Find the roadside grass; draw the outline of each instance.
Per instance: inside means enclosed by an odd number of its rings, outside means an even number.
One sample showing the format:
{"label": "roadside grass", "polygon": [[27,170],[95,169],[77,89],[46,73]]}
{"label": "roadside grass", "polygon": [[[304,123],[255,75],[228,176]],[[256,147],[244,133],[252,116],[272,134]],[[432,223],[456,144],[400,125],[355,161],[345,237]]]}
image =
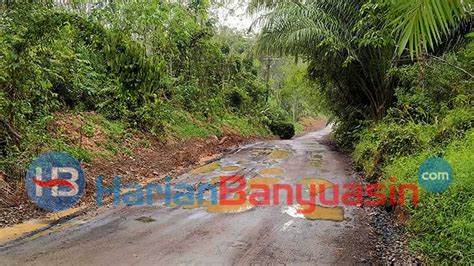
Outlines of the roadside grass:
{"label": "roadside grass", "polygon": [[299,121],[295,123],[295,135],[298,135],[304,132],[305,128],[305,126]]}
{"label": "roadside grass", "polygon": [[[411,237],[409,245],[416,252],[424,254],[429,261],[435,263],[453,263],[470,264],[474,263],[474,163],[474,129],[472,129],[473,113],[469,113],[464,110],[454,110],[437,124],[433,125],[409,122],[405,124],[399,124],[388,122],[383,122],[360,133],[362,137],[355,149],[353,155],[357,168],[364,171],[370,178],[375,178],[381,175],[385,178],[382,182],[388,183],[388,177],[396,177],[396,184],[418,184],[417,172],[422,162],[430,157],[437,156],[446,159],[452,167],[454,172],[454,179],[449,188],[441,193],[430,193],[420,187],[420,200],[418,206],[406,205],[411,215],[408,224],[408,229]],[[406,196],[411,200],[411,195]]]}
{"label": "roadside grass", "polygon": [[221,137],[229,133],[233,133],[243,136],[269,137],[271,133],[264,124],[247,117],[243,117],[231,114],[225,114],[221,117],[206,118],[193,116],[192,114],[179,110],[174,110],[169,118],[163,121],[163,132],[156,136],[152,136],[139,129],[134,128],[121,120],[108,120],[103,115],[92,112],[81,112],[57,113],[29,125],[25,135],[20,147],[16,150],[12,149],[8,155],[0,158],[0,167],[7,176],[19,178],[24,175],[24,171],[33,158],[39,154],[50,151],[63,151],[69,153],[81,162],[90,162],[95,158],[109,158],[120,154],[131,155],[133,147],[140,147],[149,148],[154,137],[163,140],[171,139],[178,140],[184,140],[192,138],[204,138],[212,136]]}
{"label": "roadside grass", "polygon": [[241,117],[229,114],[222,119],[221,126],[223,128],[227,128],[233,130],[243,136],[250,136],[267,137],[273,135],[270,131],[266,126],[262,126],[262,123],[253,119],[249,117]]}
{"label": "roadside grass", "polygon": [[[474,130],[470,129],[462,139],[454,141],[446,148],[443,158],[449,162],[454,172],[454,179],[449,188],[441,193],[433,193],[427,192],[420,187],[420,201],[418,207],[407,205],[412,215],[408,227],[414,238],[410,242],[411,248],[428,256],[429,260],[445,263],[451,263],[455,261],[462,264],[470,264],[474,262],[474,182],[473,178],[474,168]],[[426,150],[416,155],[399,158],[384,168],[384,172],[388,176],[394,176],[402,183],[418,183],[416,175],[418,168],[424,160],[432,156],[439,155],[433,150]]]}
{"label": "roadside grass", "polygon": [[22,141],[20,146],[17,150],[13,149],[8,155],[0,159],[0,169],[4,169],[7,175],[13,177],[22,177],[26,168],[33,158],[39,154],[50,151],[63,151],[69,153],[81,162],[91,162],[94,157],[102,157],[106,158],[120,153],[129,154],[129,148],[138,138],[129,138],[137,134],[136,130],[128,129],[124,123],[120,121],[111,121],[106,119],[101,115],[94,113],[58,113],[29,125],[23,138],[28,141]]}
{"label": "roadside grass", "polygon": [[165,135],[170,136],[176,139],[187,139],[196,137],[203,138],[214,135],[220,137],[227,133],[224,131],[230,131],[243,136],[257,136],[261,137],[270,136],[271,133],[263,124],[246,117],[240,117],[236,115],[228,114],[224,114],[223,117],[216,117],[204,118],[191,116],[191,114],[179,111],[175,111],[169,121],[165,121]]}
{"label": "roadside grass", "polygon": [[163,122],[164,124],[164,134],[162,137],[166,137],[170,136],[176,139],[187,139],[195,137],[203,138],[212,135],[221,135],[221,130],[210,122],[206,122],[200,119],[194,117],[190,114],[185,112],[178,111],[174,111],[171,116],[168,120]]}

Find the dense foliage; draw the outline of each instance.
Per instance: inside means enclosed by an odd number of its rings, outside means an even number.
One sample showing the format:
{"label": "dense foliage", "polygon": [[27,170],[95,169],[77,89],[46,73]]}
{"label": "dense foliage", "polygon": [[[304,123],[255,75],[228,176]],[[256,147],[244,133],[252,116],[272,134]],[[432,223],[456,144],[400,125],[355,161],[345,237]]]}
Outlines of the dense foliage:
{"label": "dense foliage", "polygon": [[[353,156],[357,166],[373,179],[381,175],[394,176],[400,184],[417,183],[417,170],[423,161],[432,156],[444,157],[452,166],[454,173],[454,181],[448,190],[440,194],[432,193],[421,190],[419,207],[409,206],[412,216],[409,229],[416,236],[411,243],[413,248],[426,254],[434,261],[471,263],[474,259],[473,241],[474,188],[472,180],[474,151],[474,89],[474,79],[464,72],[452,67],[453,64],[469,73],[474,73],[474,42],[458,52],[444,55],[442,61],[434,59],[408,66],[393,69],[393,73],[400,81],[396,94],[397,104],[388,110],[388,114],[381,122],[372,124],[357,135],[362,139],[356,146]],[[422,79],[418,76],[420,67],[426,68]]]}
{"label": "dense foliage", "polygon": [[453,167],[455,174],[453,185],[445,192],[438,194],[423,191],[419,207],[409,206],[411,217],[408,228],[413,236],[410,243],[413,249],[426,255],[428,260],[447,263],[457,262],[470,264],[474,261],[474,224],[472,220],[474,213],[474,191],[472,176],[474,105],[474,45],[472,40],[473,16],[473,1],[421,0],[368,0],[346,1],[316,0],[303,1],[283,0],[251,0],[250,10],[262,13],[256,23],[262,27],[258,48],[263,53],[290,55],[308,62],[308,75],[320,84],[312,87],[325,97],[323,101],[336,120],[335,139],[341,147],[352,153],[357,167],[372,181],[383,181],[386,177],[393,176],[401,183],[417,183],[416,175],[418,167],[428,157],[439,156],[448,160]]}
{"label": "dense foliage", "polygon": [[[22,175],[28,161],[35,155],[45,150],[71,148],[71,144],[51,137],[51,126],[58,112],[96,112],[111,121],[119,121],[127,128],[139,129],[159,137],[170,135],[180,138],[218,134],[222,126],[232,127],[248,134],[260,134],[262,129],[276,120],[265,114],[268,92],[260,76],[260,64],[252,51],[252,41],[229,30],[218,31],[208,13],[208,6],[205,1],[191,1],[187,4],[158,1],[135,1],[130,3],[114,2],[107,5],[57,6],[52,3],[6,3],[1,5],[0,30],[0,170],[10,178],[16,178]],[[80,147],[72,153],[81,158]]]}
{"label": "dense foliage", "polygon": [[393,81],[387,73],[395,54],[394,41],[389,38],[389,32],[382,27],[380,14],[384,12],[384,7],[364,1],[341,1],[336,4],[332,1],[307,1],[304,5],[296,1],[252,1],[256,8],[270,9],[257,22],[263,27],[259,43],[260,52],[292,55],[308,62],[308,74],[320,82],[320,90],[325,97],[333,113],[337,114],[340,122],[345,124],[340,127],[340,138],[346,138],[345,132],[349,132],[355,124],[362,120],[368,119],[379,120],[385,115],[387,107],[392,104],[393,97]]}
{"label": "dense foliage", "polygon": [[[22,175],[29,160],[42,151],[54,149],[67,150],[81,160],[91,159],[87,151],[52,133],[53,122],[66,113],[79,113],[84,117],[81,133],[88,134],[97,126],[113,139],[143,131],[158,137],[187,138],[221,134],[225,127],[247,134],[268,134],[269,130],[283,138],[291,138],[295,133],[294,123],[302,117],[327,112],[336,121],[335,138],[339,145],[352,153],[357,167],[371,180],[383,180],[388,176],[395,176],[400,183],[415,183],[417,166],[429,156],[442,156],[454,167],[455,181],[446,192],[439,194],[422,193],[420,206],[408,206],[411,216],[408,229],[415,235],[410,244],[434,262],[473,263],[474,193],[472,178],[473,166],[474,82],[473,5],[471,0],[359,0],[347,1],[325,0],[250,0],[249,10],[260,15],[254,25],[262,27],[258,41],[225,28],[217,29],[209,11],[208,1],[98,1],[79,1],[80,5],[55,5],[53,0],[36,3],[17,3],[8,1],[0,3],[0,175],[14,180]],[[106,143],[109,149],[117,150],[113,143]]]}

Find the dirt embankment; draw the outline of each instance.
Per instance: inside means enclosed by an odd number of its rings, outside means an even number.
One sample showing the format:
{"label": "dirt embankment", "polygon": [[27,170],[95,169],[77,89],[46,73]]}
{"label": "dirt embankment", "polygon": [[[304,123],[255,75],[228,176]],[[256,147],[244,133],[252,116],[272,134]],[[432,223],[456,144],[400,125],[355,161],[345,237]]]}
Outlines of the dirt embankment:
{"label": "dirt embankment", "polygon": [[303,132],[302,132],[297,135],[302,135],[306,133],[319,130],[325,128],[328,122],[327,118],[321,117],[302,117],[299,121],[299,122],[304,128]]}
{"label": "dirt embankment", "polygon": [[[83,162],[82,166],[87,177],[86,192],[76,207],[95,207],[95,177],[103,176],[105,185],[110,187],[113,176],[120,176],[123,183],[131,183],[160,182],[167,175],[175,177],[191,168],[219,158],[222,154],[231,148],[259,138],[255,136],[242,136],[230,129],[224,129],[222,137],[212,136],[205,138],[195,138],[184,140],[172,140],[162,141],[141,132],[127,137],[120,141],[114,140],[119,145],[123,145],[129,151],[125,153],[119,152],[115,155],[108,153],[104,147],[110,143],[110,136],[99,127],[95,128],[93,132],[87,132],[83,129],[87,123],[83,115],[61,114],[56,114],[56,118],[51,127],[51,134],[56,138],[66,139],[68,144],[80,147],[95,154],[103,154],[99,156],[94,156],[90,162]],[[0,179],[0,228],[23,222],[30,219],[45,216],[45,212],[32,203],[28,198],[23,182],[8,183]],[[326,120],[322,118],[303,118],[301,123],[305,128],[305,132],[313,131],[324,128],[326,124]],[[91,116],[96,114],[84,114]]]}
{"label": "dirt embankment", "polygon": [[[96,156],[88,163],[81,163],[87,178],[86,192],[77,206],[82,207],[91,207],[95,205],[95,178],[100,175],[104,177],[105,185],[110,184],[113,176],[119,175],[123,182],[146,182],[152,180],[157,182],[167,175],[174,177],[180,173],[194,166],[199,165],[218,157],[231,147],[257,139],[253,136],[245,137],[236,133],[231,130],[225,129],[222,137],[212,136],[205,138],[194,138],[186,140],[174,140],[162,141],[142,133],[133,136],[122,143],[130,151],[116,155]],[[29,201],[23,181],[13,183],[7,182],[0,178],[0,227],[4,227],[22,222],[30,219],[45,216],[45,212]],[[56,137],[67,136],[69,142],[91,152],[98,153],[102,152],[103,146],[108,140],[102,130],[98,129],[92,134],[83,134],[81,129],[84,119],[79,115],[69,115],[59,114],[54,126],[56,130],[51,134]]]}

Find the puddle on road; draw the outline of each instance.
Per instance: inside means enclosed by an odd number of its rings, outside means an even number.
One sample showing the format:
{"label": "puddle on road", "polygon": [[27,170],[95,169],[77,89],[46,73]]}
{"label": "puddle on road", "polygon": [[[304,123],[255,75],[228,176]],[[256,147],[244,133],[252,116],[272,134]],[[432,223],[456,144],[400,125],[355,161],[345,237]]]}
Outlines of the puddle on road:
{"label": "puddle on road", "polygon": [[246,160],[240,160],[235,163],[239,165],[244,165],[250,163],[250,161]]}
{"label": "puddle on road", "polygon": [[239,171],[241,168],[238,166],[225,166],[224,168],[223,166],[221,170],[223,171],[230,172],[235,171]]}
{"label": "puddle on road", "polygon": [[[246,201],[241,204],[233,205],[224,205],[219,202],[214,205],[208,200],[204,200],[200,203],[196,198],[192,204],[180,206],[184,209],[189,209],[206,208],[206,211],[210,213],[218,213],[222,214],[239,213],[244,212],[250,210],[256,206],[250,203],[248,199],[244,200]],[[249,194],[250,190],[250,184],[260,184],[269,185],[278,184],[280,181],[280,179],[272,177],[255,177],[248,181],[247,186],[245,190],[247,195]],[[239,195],[234,195],[233,199],[239,199]],[[219,181],[219,177],[214,177],[215,181]]]}
{"label": "puddle on road", "polygon": [[281,181],[280,180],[279,178],[269,177],[255,177],[248,181],[248,184],[254,184],[271,185],[277,184]]}
{"label": "puddle on road", "polygon": [[[218,213],[222,214],[233,213],[239,213],[247,211],[255,207],[253,206],[255,205],[250,204],[248,200],[241,204],[235,205],[225,205],[221,204],[218,202],[217,204],[213,205],[211,201],[207,200],[202,201],[202,203],[201,203],[196,199],[193,204],[183,205],[180,206],[184,209],[191,209],[206,208],[206,211],[210,213]],[[238,199],[238,195],[235,195],[233,199]],[[177,205],[173,204],[171,204],[175,206],[171,206],[169,207],[174,207]]]}
{"label": "puddle on road", "polygon": [[56,221],[60,219],[74,214],[82,209],[81,207],[78,207],[55,213],[49,214],[46,218],[42,219],[36,219],[27,221],[23,223],[0,229],[0,242],[4,242],[9,241],[35,231],[46,228]]}
{"label": "puddle on road", "polygon": [[323,159],[323,155],[317,152],[313,152],[310,157],[310,165],[317,168],[321,167]]}
{"label": "puddle on road", "polygon": [[239,213],[247,211],[255,207],[253,206],[255,205],[250,204],[248,200],[246,200],[245,203],[237,205],[224,205],[220,204],[212,205],[207,208],[207,212],[212,213],[218,213],[222,214],[229,213]]}
{"label": "puddle on road", "polygon": [[301,209],[302,210],[306,209],[299,205],[292,205],[294,206],[289,206],[285,208],[282,212],[296,218],[301,218],[309,220],[328,220],[338,222],[344,221],[344,207],[327,207],[316,205],[314,211],[307,213],[301,213]]}
{"label": "puddle on road", "polygon": [[[310,205],[304,205],[305,206],[298,205],[294,205],[286,208],[283,212],[293,217],[302,218],[310,220],[327,220],[339,222],[344,220],[344,207],[328,207],[317,205],[311,205],[312,206],[316,206],[314,210],[308,213],[301,213],[301,210],[307,209]],[[298,184],[306,185],[306,186],[309,191],[311,185],[315,185],[317,193],[321,193],[328,189],[334,188],[334,184],[329,181],[324,179],[314,178],[306,178],[299,181]],[[324,185],[324,187],[320,189],[320,185]]]}
{"label": "puddle on road", "polygon": [[253,157],[268,156],[273,150],[270,148],[256,148],[251,152],[250,156]]}
{"label": "puddle on road", "polygon": [[[309,220],[327,220],[339,222],[344,220],[344,207],[328,207],[316,205],[314,210],[308,213],[302,213],[301,210],[307,209],[310,205],[294,205],[286,208],[283,212],[293,217],[301,218]],[[208,213],[230,214],[237,213],[241,213],[253,209],[256,205],[251,204],[247,198],[243,203],[235,205],[224,205],[219,202],[214,205],[208,200],[204,200],[200,203],[196,198],[193,204],[181,205],[182,209],[192,209],[205,208]],[[298,183],[303,185],[307,188],[314,184],[318,189],[318,193],[320,193],[327,189],[333,188],[335,186],[329,181],[324,179],[314,178],[307,178],[299,181]],[[256,184],[261,184],[269,186],[280,183],[281,179],[273,177],[257,177],[250,179],[247,183],[246,192],[247,196],[251,190],[249,185]],[[214,182],[218,182],[221,177],[213,177]],[[232,199],[239,199],[239,195],[234,195]],[[175,203],[168,207],[178,207]],[[319,188],[320,184],[324,185],[324,189]]]}
{"label": "puddle on road", "polygon": [[329,220],[333,221],[340,222],[344,220],[344,208],[342,207],[326,207],[317,205],[314,211],[311,212],[307,214],[304,214],[304,217],[309,220]]}
{"label": "puddle on road", "polygon": [[274,150],[270,153],[269,158],[272,159],[284,159],[288,157],[291,153],[289,151],[283,150]]}
{"label": "puddle on road", "polygon": [[134,220],[144,223],[150,223],[156,221],[156,220],[148,216],[143,216],[141,217],[140,217]]}
{"label": "puddle on road", "polygon": [[78,221],[69,221],[63,224],[58,225],[48,229],[40,232],[31,237],[29,240],[34,240],[39,238],[43,236],[58,232],[72,227],[86,223],[86,221],[80,220]]}
{"label": "puddle on road", "polygon": [[213,163],[212,163],[202,166],[191,171],[191,173],[196,174],[202,174],[209,173],[215,170],[220,168],[221,166],[219,163],[215,162]]}
{"label": "puddle on road", "polygon": [[[310,189],[310,185],[314,185],[316,189],[317,192],[320,193],[327,189],[335,187],[334,186],[334,184],[329,181],[324,179],[314,178],[306,178],[299,181],[298,180],[298,184],[306,185],[306,186],[308,190]],[[320,188],[320,185],[324,185],[324,189]]]}
{"label": "puddle on road", "polygon": [[263,169],[258,172],[262,175],[281,175],[285,173],[285,171],[283,169],[279,168],[265,168],[267,169]]}

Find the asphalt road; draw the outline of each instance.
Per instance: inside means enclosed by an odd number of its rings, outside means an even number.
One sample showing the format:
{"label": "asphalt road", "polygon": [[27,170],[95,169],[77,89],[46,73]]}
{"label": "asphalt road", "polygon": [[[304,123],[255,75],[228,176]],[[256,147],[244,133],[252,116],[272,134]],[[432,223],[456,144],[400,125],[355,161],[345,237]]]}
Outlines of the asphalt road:
{"label": "asphalt road", "polygon": [[[212,207],[180,206],[164,207],[162,197],[157,197],[153,206],[112,206],[79,216],[21,240],[9,243],[0,248],[0,265],[7,265],[101,265],[228,264],[280,263],[285,264],[351,264],[370,260],[370,249],[368,221],[363,210],[356,206],[342,206],[329,208],[317,207],[313,214],[303,215],[294,211],[299,208],[295,202],[289,205],[283,199],[278,206],[254,206],[246,203],[236,207],[216,206]],[[217,175],[242,175],[249,182],[253,180],[270,184],[276,183],[294,185],[303,181],[320,183],[322,178],[328,183],[338,184],[358,182],[350,173],[347,158],[319,142],[330,131],[330,127],[290,140],[276,140],[259,142],[240,147],[214,163],[173,179],[172,184],[183,183],[197,184],[216,180]],[[325,191],[331,195],[331,187]]]}

